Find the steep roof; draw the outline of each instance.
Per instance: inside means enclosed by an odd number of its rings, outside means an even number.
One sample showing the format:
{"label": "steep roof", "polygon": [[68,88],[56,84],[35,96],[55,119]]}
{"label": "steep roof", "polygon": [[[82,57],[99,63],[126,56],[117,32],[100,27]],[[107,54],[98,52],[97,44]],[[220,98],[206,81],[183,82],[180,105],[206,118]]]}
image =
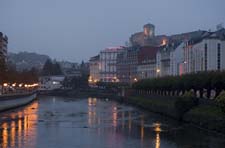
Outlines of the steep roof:
{"label": "steep roof", "polygon": [[95,61],[100,59],[100,56],[98,54],[97,56],[91,57],[89,61]]}
{"label": "steep roof", "polygon": [[214,39],[225,40],[225,29],[223,28],[214,32],[206,32],[202,34],[202,35],[198,37],[194,37],[189,40],[188,39],[188,44],[193,45],[201,42],[202,40],[207,39]]}

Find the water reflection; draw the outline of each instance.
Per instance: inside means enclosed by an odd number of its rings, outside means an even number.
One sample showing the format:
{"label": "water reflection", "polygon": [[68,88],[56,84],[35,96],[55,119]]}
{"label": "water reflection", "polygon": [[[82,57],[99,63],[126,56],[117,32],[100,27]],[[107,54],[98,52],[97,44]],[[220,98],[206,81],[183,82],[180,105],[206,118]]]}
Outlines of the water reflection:
{"label": "water reflection", "polygon": [[113,123],[113,127],[116,128],[117,126],[117,107],[115,106],[113,106],[113,117],[112,115],[113,119],[112,117]]}
{"label": "water reflection", "polygon": [[96,121],[96,107],[95,107],[97,103],[97,99],[95,98],[88,98],[88,125],[91,126],[95,125]]}
{"label": "water reflection", "polygon": [[201,132],[195,128],[191,129],[190,126],[181,125],[176,122],[169,120],[157,115],[142,111],[133,107],[121,104],[116,102],[103,99],[92,98],[75,100],[69,100],[65,98],[55,97],[47,97],[39,100],[39,103],[35,102],[28,106],[11,112],[0,113],[0,148],[34,148],[39,147],[44,148],[81,147],[105,148],[105,147],[128,148],[132,147],[145,148],[166,148],[189,147],[224,148],[225,140],[217,136],[208,134]]}
{"label": "water reflection", "polygon": [[[35,127],[38,117],[37,111],[38,109],[38,102],[33,102],[33,103],[24,108],[23,111],[15,112],[10,112],[0,113],[3,115],[4,113],[4,118],[1,118],[0,123],[0,136],[1,134],[0,141],[0,147],[3,148],[14,147],[19,148],[23,148],[29,145],[29,143],[27,140],[29,136],[35,137],[36,133],[37,132]],[[32,140],[32,141],[35,146],[35,140]]]}
{"label": "water reflection", "polygon": [[[144,114],[140,114],[132,109],[125,109],[115,102],[109,102],[105,100],[93,98],[89,97],[87,102],[88,108],[88,117],[87,119],[89,127],[97,127],[97,132],[99,137],[100,136],[106,134],[106,131],[109,138],[107,141],[108,145],[112,145],[115,141],[116,139],[116,146],[119,147],[124,147],[122,146],[125,141],[122,140],[120,136],[121,136],[121,132],[128,137],[134,137],[138,136],[138,140],[140,137],[140,145],[137,147],[143,147],[143,148],[150,145],[155,148],[160,148],[161,143],[160,139],[160,135],[162,131],[160,122],[154,122],[146,127],[145,123],[148,124],[148,122],[146,122],[147,118]],[[109,128],[111,124],[112,128]],[[145,139],[145,135],[146,133],[146,137]]]}
{"label": "water reflection", "polygon": [[162,131],[160,125],[162,124],[158,123],[155,123],[155,129],[154,129],[156,133],[155,146],[155,148],[160,148],[160,132]]}
{"label": "water reflection", "polygon": [[141,119],[141,133],[140,131],[141,135],[141,142],[143,142],[144,138],[144,116],[142,114]]}

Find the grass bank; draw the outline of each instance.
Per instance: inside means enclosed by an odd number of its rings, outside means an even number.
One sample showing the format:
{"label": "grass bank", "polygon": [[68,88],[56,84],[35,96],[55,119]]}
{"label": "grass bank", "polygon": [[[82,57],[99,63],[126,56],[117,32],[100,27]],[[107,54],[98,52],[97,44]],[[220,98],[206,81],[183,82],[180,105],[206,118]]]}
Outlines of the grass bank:
{"label": "grass bank", "polygon": [[124,101],[131,104],[142,108],[150,111],[164,115],[169,116],[173,118],[178,118],[178,116],[176,112],[175,106],[174,106],[176,99],[174,98],[168,99],[168,97],[158,96],[133,96],[123,99],[126,100]]}
{"label": "grass bank", "polygon": [[203,128],[208,128],[206,129],[212,130],[218,132],[225,133],[225,113],[219,107],[215,106],[208,105],[202,104],[203,105],[199,105],[193,108],[186,113],[184,114],[183,119],[185,121],[199,126]]}
{"label": "grass bank", "polygon": [[157,113],[177,119],[194,125],[198,127],[225,134],[225,113],[222,111],[220,107],[212,105],[203,104],[199,104],[195,105],[184,111],[180,111],[180,110],[181,109],[176,106],[178,98],[179,97],[163,96],[129,96],[131,97],[124,98],[124,101],[131,104],[147,110],[153,112]]}

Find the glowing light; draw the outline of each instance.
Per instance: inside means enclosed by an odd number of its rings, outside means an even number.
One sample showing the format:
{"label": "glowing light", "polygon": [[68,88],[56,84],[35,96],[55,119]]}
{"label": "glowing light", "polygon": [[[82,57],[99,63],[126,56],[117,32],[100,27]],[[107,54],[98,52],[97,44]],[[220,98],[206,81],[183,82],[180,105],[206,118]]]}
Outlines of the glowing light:
{"label": "glowing light", "polygon": [[17,86],[16,85],[16,83],[12,84],[13,87]]}
{"label": "glowing light", "polygon": [[160,123],[156,123],[154,124],[155,128],[156,129],[154,129],[156,133],[156,138],[155,142],[157,142],[155,144],[155,148],[160,148],[160,132],[162,131],[160,126],[162,125]]}
{"label": "glowing light", "polygon": [[27,84],[24,85],[27,89],[28,85]]}
{"label": "glowing light", "polygon": [[163,46],[167,44],[167,40],[165,39],[163,39],[162,42],[161,46]]}
{"label": "glowing light", "polygon": [[2,137],[1,135],[2,139],[3,145],[2,144],[3,148],[7,148],[8,146],[8,129],[7,131],[8,126],[7,123],[3,123],[2,126],[3,131],[2,132]]}
{"label": "glowing light", "polygon": [[156,135],[156,143],[155,148],[160,148],[160,136],[158,132]]}
{"label": "glowing light", "polygon": [[61,84],[59,82],[55,81],[51,82],[53,83],[53,85]]}
{"label": "glowing light", "polygon": [[6,87],[9,85],[6,83],[4,83],[3,86]]}
{"label": "glowing light", "polygon": [[161,132],[162,131],[160,127],[162,125],[160,123],[156,123],[154,124],[155,128],[154,130],[157,132]]}
{"label": "glowing light", "polygon": [[24,84],[19,84],[19,87],[22,87],[23,85]]}
{"label": "glowing light", "polygon": [[137,82],[139,80],[136,78],[134,78],[134,81]]}
{"label": "glowing light", "polygon": [[157,69],[156,72],[159,73],[160,71],[160,69]]}

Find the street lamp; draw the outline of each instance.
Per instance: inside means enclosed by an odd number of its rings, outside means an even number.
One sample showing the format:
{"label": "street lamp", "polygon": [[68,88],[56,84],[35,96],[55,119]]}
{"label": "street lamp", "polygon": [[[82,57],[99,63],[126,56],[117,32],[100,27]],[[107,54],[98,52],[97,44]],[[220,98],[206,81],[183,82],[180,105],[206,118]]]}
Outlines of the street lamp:
{"label": "street lamp", "polygon": [[3,86],[6,87],[9,85],[6,83],[4,83]]}
{"label": "street lamp", "polygon": [[160,73],[160,69],[157,69],[156,72],[159,73]]}
{"label": "street lamp", "polygon": [[158,68],[156,69],[157,77],[159,77],[160,73],[161,70]]}

